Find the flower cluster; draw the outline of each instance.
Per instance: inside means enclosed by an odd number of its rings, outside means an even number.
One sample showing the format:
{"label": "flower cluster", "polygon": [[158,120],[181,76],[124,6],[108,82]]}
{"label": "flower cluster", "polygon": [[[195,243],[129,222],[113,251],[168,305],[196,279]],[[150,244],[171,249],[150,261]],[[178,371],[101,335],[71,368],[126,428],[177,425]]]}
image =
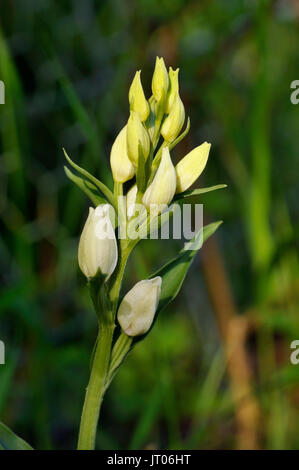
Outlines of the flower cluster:
{"label": "flower cluster", "polygon": [[[180,134],[185,121],[185,109],[179,93],[179,69],[174,70],[170,67],[168,73],[163,58],[157,58],[152,79],[152,95],[147,101],[141,82],[141,71],[136,72],[129,91],[130,114],[127,123],[120,131],[111,148],[110,162],[117,195],[123,194],[123,183],[136,178],[126,195],[126,208],[123,216],[128,220],[135,216],[135,203],[143,204],[149,217],[157,217],[170,205],[175,195],[185,192],[197,179],[204,169],[209,155],[210,145],[206,142],[197,147],[182,158],[175,167],[170,152],[189,130],[189,120],[186,130]],[[79,266],[88,279],[101,275],[107,282],[118,264],[118,248],[116,238],[107,207],[103,204],[95,209],[91,209],[80,239],[79,250]],[[159,300],[162,280],[159,276],[155,278],[138,282],[125,296],[119,306],[117,315],[118,321],[123,331],[129,336],[141,335],[147,332],[151,326]]]}
{"label": "flower cluster", "polygon": [[[192,150],[174,167],[170,154],[171,149],[176,145],[179,134],[185,122],[185,109],[179,94],[179,83],[178,79],[179,69],[174,70],[170,67],[167,73],[163,58],[157,58],[152,81],[152,95],[147,102],[145,97],[141,81],[141,71],[137,71],[129,90],[130,116],[126,125],[120,132],[112,146],[110,160],[113,177],[115,182],[124,183],[130,180],[136,175],[136,184],[129,190],[128,195],[130,206],[134,205],[133,193],[136,200],[138,191],[140,198],[147,210],[154,215],[159,214],[164,206],[168,206],[176,193],[184,192],[195,182],[204,169],[209,155],[210,145],[206,142]],[[163,142],[158,151],[155,150],[162,136]]]}

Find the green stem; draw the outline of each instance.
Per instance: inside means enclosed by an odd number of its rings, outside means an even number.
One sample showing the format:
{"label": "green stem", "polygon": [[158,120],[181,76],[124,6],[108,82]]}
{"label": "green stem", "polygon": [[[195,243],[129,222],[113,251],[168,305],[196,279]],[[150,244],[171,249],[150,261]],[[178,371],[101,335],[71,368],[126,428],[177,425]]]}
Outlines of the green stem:
{"label": "green stem", "polygon": [[85,400],[82,412],[79,435],[78,446],[78,450],[92,450],[95,446],[96,430],[102,401],[105,390],[105,384],[110,358],[113,334],[115,326],[114,324],[108,325],[105,324],[100,327],[99,335],[91,372],[89,383],[86,391]]}
{"label": "green stem", "polygon": [[115,315],[118,302],[118,299],[121,285],[124,272],[126,266],[127,260],[132,249],[132,248],[127,242],[127,240],[120,240],[119,261],[118,265],[117,270],[112,276],[109,288],[110,293],[109,297],[112,304],[112,309]]}
{"label": "green stem", "polygon": [[109,367],[109,372],[107,376],[106,385],[107,389],[112,380],[114,376],[116,371],[130,350],[132,344],[133,338],[128,336],[122,331],[114,346],[111,355],[111,359]]}
{"label": "green stem", "polygon": [[111,355],[112,342],[115,325],[114,320],[117,308],[120,289],[124,271],[129,254],[131,250],[125,241],[121,241],[120,244],[119,260],[118,267],[115,273],[112,277],[109,289],[109,297],[108,302],[110,315],[99,314],[100,329],[96,348],[93,360],[91,373],[89,383],[86,392],[82,413],[79,433],[78,450],[92,450],[95,446],[96,431],[100,412],[101,405],[107,385]]}

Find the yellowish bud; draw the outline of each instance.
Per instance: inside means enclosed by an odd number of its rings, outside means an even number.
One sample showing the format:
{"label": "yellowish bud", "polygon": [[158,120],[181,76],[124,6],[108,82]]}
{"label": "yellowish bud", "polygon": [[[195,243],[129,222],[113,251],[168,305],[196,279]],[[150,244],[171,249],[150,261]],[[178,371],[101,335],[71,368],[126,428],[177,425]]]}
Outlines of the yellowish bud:
{"label": "yellowish bud", "polygon": [[118,321],[123,331],[129,336],[138,336],[147,333],[152,324],[160,298],[162,280],[159,276],[149,280],[143,280],[139,282],[126,294],[121,303],[117,315]]}
{"label": "yellowish bud", "polygon": [[179,92],[179,83],[178,79],[179,69],[173,70],[171,66],[169,69],[169,76],[170,84],[167,96],[165,111],[168,114],[170,111],[176,97]]}
{"label": "yellowish bud", "polygon": [[169,78],[168,75],[163,58],[161,58],[157,57],[156,60],[154,72],[152,80],[152,91],[156,101],[160,102],[161,101],[165,99],[167,94],[169,82]]}
{"label": "yellowish bud", "polygon": [[134,166],[128,156],[127,149],[127,126],[124,126],[116,138],[112,146],[110,156],[110,162],[114,181],[121,183],[123,183],[129,180],[134,176],[135,172]]}
{"label": "yellowish bud", "polygon": [[194,149],[190,152],[176,165],[177,185],[176,192],[180,193],[188,189],[197,179],[203,171],[206,165],[208,158],[211,145],[210,143],[205,142]]}
{"label": "yellowish bud", "polygon": [[137,186],[136,184],[131,187],[126,196],[127,217],[129,220],[134,214],[135,205],[137,193]]}
{"label": "yellowish bud", "polygon": [[152,215],[156,215],[163,211],[165,205],[167,206],[172,200],[176,190],[176,176],[175,169],[172,163],[168,147],[164,147],[162,152],[162,156],[160,164],[153,181],[147,189],[143,197],[143,203],[146,207],[148,211],[150,211]]}
{"label": "yellowish bud", "polygon": [[139,150],[143,153],[144,159],[146,160],[149,154],[150,148],[150,140],[147,131],[143,125],[140,118],[139,113],[131,111],[127,126],[127,145],[128,155],[135,168],[138,166]]}
{"label": "yellowish bud", "polygon": [[185,119],[185,113],[184,106],[178,94],[177,93],[173,103],[169,114],[164,121],[161,129],[161,133],[165,140],[170,143],[174,141],[178,135],[184,123]]}
{"label": "yellowish bud", "polygon": [[150,110],[149,105],[145,97],[140,77],[141,71],[137,71],[132,82],[129,92],[129,96],[130,110],[134,111],[139,113],[140,117],[143,122],[148,118]]}
{"label": "yellowish bud", "polygon": [[78,252],[78,260],[80,268],[84,275],[88,278],[93,278],[99,273],[109,278],[113,272],[116,266],[118,258],[118,253],[117,244],[114,231],[111,222],[109,214],[110,206],[107,204],[103,204],[96,207],[96,209],[89,207],[89,214],[80,238]]}

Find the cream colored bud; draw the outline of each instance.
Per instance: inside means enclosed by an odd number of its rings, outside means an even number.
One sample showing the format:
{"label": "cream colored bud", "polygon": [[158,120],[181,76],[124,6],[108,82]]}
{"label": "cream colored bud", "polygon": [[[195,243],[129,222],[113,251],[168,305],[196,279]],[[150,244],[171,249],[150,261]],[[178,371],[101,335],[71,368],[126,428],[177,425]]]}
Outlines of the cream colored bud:
{"label": "cream colored bud", "polygon": [[169,69],[169,82],[170,80],[169,88],[166,101],[165,112],[168,114],[170,111],[176,97],[179,92],[179,83],[178,79],[179,69],[173,70],[171,66]]}
{"label": "cream colored bud", "polygon": [[160,102],[161,101],[165,99],[167,94],[169,82],[169,78],[168,75],[163,58],[161,58],[157,57],[156,60],[154,72],[152,80],[152,91],[156,101]]}
{"label": "cream colored bud", "polygon": [[176,192],[180,193],[188,189],[196,180],[200,176],[204,169],[206,165],[208,158],[211,144],[205,142],[194,149],[190,152],[176,165],[177,185]]}
{"label": "cream colored bud", "polygon": [[178,135],[184,123],[185,119],[185,113],[184,106],[178,94],[177,93],[173,103],[169,114],[164,121],[161,129],[161,133],[165,140],[170,143],[174,141]]}
{"label": "cream colored bud", "polygon": [[142,152],[145,160],[146,160],[149,154],[150,148],[150,141],[149,136],[147,131],[143,125],[140,118],[139,113],[131,111],[127,126],[127,145],[128,155],[135,168],[138,166],[139,148]]}
{"label": "cream colored bud", "polygon": [[141,121],[146,121],[149,115],[150,110],[149,105],[145,97],[140,77],[141,71],[137,71],[132,82],[129,92],[129,96],[130,110],[132,110],[139,113]]}
{"label": "cream colored bud", "polygon": [[129,219],[134,215],[135,205],[137,193],[137,186],[136,184],[131,187],[126,196],[127,217]]}
{"label": "cream colored bud", "polygon": [[110,206],[107,204],[102,204],[95,209],[90,207],[89,214],[81,235],[79,243],[78,256],[78,260],[80,268],[84,275],[88,278],[92,278],[99,274],[106,276],[106,280],[111,276],[117,264],[118,256],[117,242],[109,214]]}
{"label": "cream colored bud", "polygon": [[176,176],[175,169],[172,163],[168,147],[164,147],[162,152],[162,156],[160,164],[153,180],[149,187],[147,189],[143,197],[143,203],[146,207],[148,211],[150,211],[152,215],[156,215],[162,211],[164,206],[169,204],[172,200],[176,190]]}
{"label": "cream colored bud", "polygon": [[124,126],[116,138],[112,146],[110,156],[110,162],[114,181],[121,183],[123,183],[131,179],[135,174],[135,170],[133,165],[131,161],[128,156],[127,149],[127,126]]}
{"label": "cream colored bud", "polygon": [[159,276],[149,280],[143,280],[139,282],[126,294],[121,303],[117,315],[118,321],[123,331],[129,336],[138,336],[147,333],[152,324],[160,298],[162,280]]}

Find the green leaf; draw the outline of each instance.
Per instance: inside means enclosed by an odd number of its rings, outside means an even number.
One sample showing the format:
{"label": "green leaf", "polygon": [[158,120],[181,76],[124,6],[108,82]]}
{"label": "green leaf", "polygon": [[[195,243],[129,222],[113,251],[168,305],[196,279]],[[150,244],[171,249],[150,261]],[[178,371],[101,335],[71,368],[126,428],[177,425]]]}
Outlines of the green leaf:
{"label": "green leaf", "polygon": [[149,98],[150,112],[150,113],[147,119],[144,124],[149,134],[151,140],[152,142],[152,139],[155,127],[155,100],[153,95]]}
{"label": "green leaf", "polygon": [[137,343],[143,339],[148,335],[156,320],[159,313],[171,303],[179,293],[185,278],[195,256],[203,244],[210,236],[214,234],[218,227],[221,225],[222,221],[218,221],[210,224],[204,227],[197,233],[193,239],[189,241],[174,259],[167,263],[149,277],[149,280],[159,275],[162,279],[162,282],[160,299],[153,324],[149,331],[144,335],[133,338],[133,342],[131,348]]}
{"label": "green leaf", "polygon": [[228,186],[225,184],[218,184],[220,185],[216,185],[204,188],[200,188],[192,190],[185,191],[175,196],[174,201],[176,201],[184,198],[188,198],[194,196],[196,196],[213,191],[220,189],[226,188]]}
{"label": "green leaf", "polygon": [[117,210],[117,207],[116,200],[113,194],[107,186],[84,169],[79,166],[72,161],[66,152],[64,148],[63,150],[64,154],[67,160],[71,166],[83,176],[97,187],[103,194],[116,210]]}
{"label": "green leaf", "polygon": [[106,200],[98,194],[98,190],[96,186],[95,185],[84,178],[79,177],[74,174],[65,166],[64,169],[66,174],[68,178],[76,184],[90,199],[92,203],[96,206],[107,203],[106,202]]}
{"label": "green leaf", "polygon": [[142,150],[140,145],[139,144],[138,168],[137,166],[136,181],[137,187],[139,191],[144,192],[146,185],[146,173],[145,164],[146,164]]}
{"label": "green leaf", "polygon": [[189,243],[186,243],[184,247],[180,252],[177,257],[170,261],[149,277],[149,279],[158,276],[162,277],[162,281],[161,294],[159,303],[153,324],[149,331],[144,335],[136,337],[130,337],[120,330],[120,333],[113,347],[112,356],[106,383],[106,388],[108,388],[118,369],[134,346],[148,335],[156,320],[159,313],[176,297],[180,290],[187,273],[195,256],[202,245],[210,236],[214,234],[218,227],[221,225],[222,221],[218,221],[210,224],[202,228]]}
{"label": "green leaf", "polygon": [[33,449],[29,444],[19,437],[11,430],[5,425],[1,422],[0,423],[0,450],[33,450]]}
{"label": "green leaf", "polygon": [[[156,315],[166,307],[176,297],[180,290],[187,273],[195,256],[203,243],[215,232],[222,222],[223,221],[212,223],[202,228],[196,235],[181,251],[178,256],[169,262],[152,275],[149,277],[152,278],[158,276],[162,277],[162,282],[161,295]],[[195,246],[195,249],[188,249],[192,246]]]}

